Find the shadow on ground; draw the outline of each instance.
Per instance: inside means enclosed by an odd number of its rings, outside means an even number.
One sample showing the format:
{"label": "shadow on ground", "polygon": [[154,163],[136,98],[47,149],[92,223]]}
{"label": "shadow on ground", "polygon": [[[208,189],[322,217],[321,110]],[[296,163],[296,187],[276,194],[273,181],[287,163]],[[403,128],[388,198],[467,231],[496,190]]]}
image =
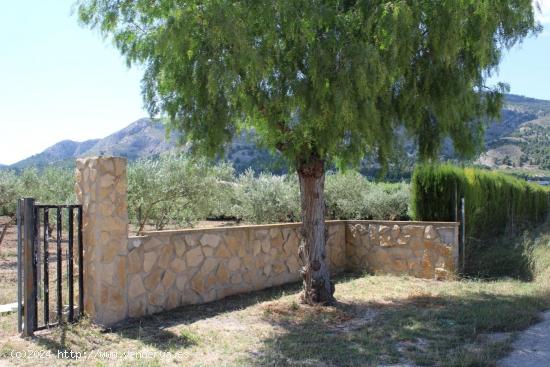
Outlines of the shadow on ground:
{"label": "shadow on ground", "polygon": [[111,330],[126,338],[134,339],[163,351],[173,350],[176,348],[192,346],[196,343],[186,335],[178,335],[167,329],[174,326],[188,325],[198,321],[212,318],[222,314],[244,309],[262,302],[276,300],[285,294],[298,293],[302,284],[295,283],[247,294],[233,296],[206,304],[179,307],[172,310],[136,319],[131,319],[116,326]]}
{"label": "shadow on ground", "polygon": [[[269,366],[365,366],[385,364],[411,364],[441,366],[490,366],[507,351],[509,343],[505,340],[494,343],[483,338],[484,333],[509,332],[523,329],[535,322],[540,311],[548,306],[548,298],[535,292],[506,296],[482,291],[462,292],[460,296],[413,293],[410,297],[368,302],[357,300],[341,302],[329,307],[311,307],[297,303],[301,284],[293,284],[230,298],[203,305],[186,306],[136,320],[130,320],[93,337],[79,334],[85,327],[72,332],[67,343],[63,328],[54,339],[52,335],[36,336],[36,342],[55,353],[77,343],[80,337],[97,340],[97,348],[109,346],[109,336],[130,339],[162,351],[183,350],[198,344],[192,335],[174,332],[194,323],[261,304],[254,312],[254,317],[266,325],[272,326],[274,331],[262,339],[259,348],[246,348],[238,364]],[[356,287],[359,283],[348,275],[337,280],[341,285],[349,282],[345,287]],[[280,300],[284,295],[297,295]]]}
{"label": "shadow on ground", "polygon": [[472,293],[461,297],[446,297],[427,295],[419,295],[386,303],[372,302],[338,303],[328,309],[291,304],[275,306],[264,311],[264,320],[283,329],[282,333],[263,342],[264,348],[250,356],[248,364],[281,366],[286,365],[315,365],[358,366],[388,364],[446,366],[491,366],[509,350],[509,339],[492,340],[491,333],[518,331],[538,321],[539,312],[549,305],[545,298],[536,296],[495,296],[491,294]]}

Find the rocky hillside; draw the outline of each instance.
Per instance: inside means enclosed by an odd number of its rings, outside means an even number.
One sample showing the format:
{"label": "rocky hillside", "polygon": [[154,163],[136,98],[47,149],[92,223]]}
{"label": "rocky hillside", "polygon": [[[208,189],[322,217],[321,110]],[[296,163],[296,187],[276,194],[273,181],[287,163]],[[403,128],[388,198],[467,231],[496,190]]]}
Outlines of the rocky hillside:
{"label": "rocky hillside", "polygon": [[[77,142],[69,140],[62,141],[37,154],[9,166],[2,166],[19,170],[29,167],[41,168],[49,165],[70,166],[74,164],[74,160],[79,157],[105,155],[122,156],[132,160],[159,155],[165,152],[188,149],[177,145],[177,136],[173,134],[167,138],[164,126],[160,122],[144,118],[134,122],[125,128],[102,139],[96,139],[83,142]],[[259,170],[270,170],[276,172],[281,172],[283,166],[278,158],[274,156],[264,149],[259,148],[254,142],[253,133],[244,133],[236,138],[226,151],[225,158],[230,161],[238,172],[242,172],[249,167]]]}
{"label": "rocky hillside", "polygon": [[81,153],[79,156],[97,156],[101,155],[126,157],[131,160],[156,155],[170,150],[175,147],[174,141],[175,137],[171,139],[166,139],[165,129],[161,123],[147,118],[138,120],[121,130],[98,141],[86,151]]}
{"label": "rocky hillside", "polygon": [[491,125],[486,134],[486,152],[480,156],[477,162],[491,168],[520,168],[528,170],[550,170],[550,101],[539,100],[513,95],[508,95],[506,101],[506,105],[503,111],[501,122]]}
{"label": "rocky hillside", "polygon": [[[476,163],[492,168],[520,168],[528,170],[550,170],[550,101],[539,100],[515,95],[507,95],[501,121],[490,124],[486,132],[486,152],[479,157]],[[62,141],[39,153],[9,167],[19,169],[31,166],[62,165],[72,165],[76,157],[106,155],[124,156],[131,160],[152,156],[174,150],[185,150],[187,147],[177,147],[175,134],[167,139],[164,128],[160,122],[145,118],[134,122],[125,128],[102,139],[89,140],[84,142]],[[250,167],[256,170],[269,170],[276,173],[284,171],[285,164],[280,158],[257,146],[252,133],[242,133],[226,150],[225,159],[231,161],[237,171],[241,172]],[[409,173],[415,159],[414,144],[410,141],[404,141],[402,145],[406,151],[406,159],[403,154],[390,168],[390,174],[398,178]],[[366,160],[360,171],[369,175],[375,174],[377,165]],[[452,158],[452,153],[448,154],[445,148],[444,157]]]}
{"label": "rocky hillside", "polygon": [[11,168],[22,169],[29,167],[41,167],[46,165],[58,163],[81,156],[98,142],[98,139],[94,139],[81,142],[77,142],[69,140],[64,140],[48,148],[40,153],[27,158],[10,166]]}

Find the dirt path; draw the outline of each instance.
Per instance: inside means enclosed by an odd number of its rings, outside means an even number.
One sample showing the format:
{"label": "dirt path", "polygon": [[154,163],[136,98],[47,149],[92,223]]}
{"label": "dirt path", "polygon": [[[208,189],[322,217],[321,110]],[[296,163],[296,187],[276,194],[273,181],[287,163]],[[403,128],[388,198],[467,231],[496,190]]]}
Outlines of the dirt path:
{"label": "dirt path", "polygon": [[518,366],[527,367],[545,367],[550,365],[550,311],[544,312],[543,321],[533,326],[521,333],[517,340],[512,344],[513,350],[508,356],[497,363],[497,367],[514,367]]}

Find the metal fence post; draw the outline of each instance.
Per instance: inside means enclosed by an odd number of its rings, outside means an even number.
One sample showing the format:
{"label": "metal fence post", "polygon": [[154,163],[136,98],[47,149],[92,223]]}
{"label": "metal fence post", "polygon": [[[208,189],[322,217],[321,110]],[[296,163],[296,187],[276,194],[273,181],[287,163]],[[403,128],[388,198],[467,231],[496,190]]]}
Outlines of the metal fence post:
{"label": "metal fence post", "polygon": [[462,271],[464,274],[466,267],[465,244],[465,238],[466,234],[465,227],[465,199],[463,196],[461,199],[461,245],[462,253],[461,251],[462,263]]}
{"label": "metal fence post", "polygon": [[34,242],[35,232],[34,215],[34,206],[35,200],[32,198],[25,198],[23,203],[24,221],[24,313],[23,336],[32,336],[33,334],[36,323],[36,304],[37,294],[35,285],[36,283],[36,268]]}
{"label": "metal fence post", "polygon": [[23,271],[22,263],[23,261],[23,253],[22,249],[23,241],[23,231],[22,233],[23,225],[23,212],[22,207],[23,203],[21,199],[17,199],[17,204],[16,214],[17,228],[17,290],[18,312],[17,324],[18,322],[18,332],[22,332],[22,323],[23,301],[22,297],[23,297],[22,291]]}

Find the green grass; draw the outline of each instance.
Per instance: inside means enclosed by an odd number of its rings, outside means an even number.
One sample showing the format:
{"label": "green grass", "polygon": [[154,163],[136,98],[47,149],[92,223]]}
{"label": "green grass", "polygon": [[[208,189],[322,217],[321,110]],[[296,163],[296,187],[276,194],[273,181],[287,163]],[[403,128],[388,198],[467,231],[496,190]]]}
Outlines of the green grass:
{"label": "green grass", "polygon": [[468,273],[480,278],[491,278],[510,277],[530,281],[536,279],[540,282],[549,277],[543,275],[550,272],[550,220],[547,220],[543,225],[529,229],[518,235],[512,236],[505,235],[495,239],[470,241],[467,248],[469,254],[467,262]]}

